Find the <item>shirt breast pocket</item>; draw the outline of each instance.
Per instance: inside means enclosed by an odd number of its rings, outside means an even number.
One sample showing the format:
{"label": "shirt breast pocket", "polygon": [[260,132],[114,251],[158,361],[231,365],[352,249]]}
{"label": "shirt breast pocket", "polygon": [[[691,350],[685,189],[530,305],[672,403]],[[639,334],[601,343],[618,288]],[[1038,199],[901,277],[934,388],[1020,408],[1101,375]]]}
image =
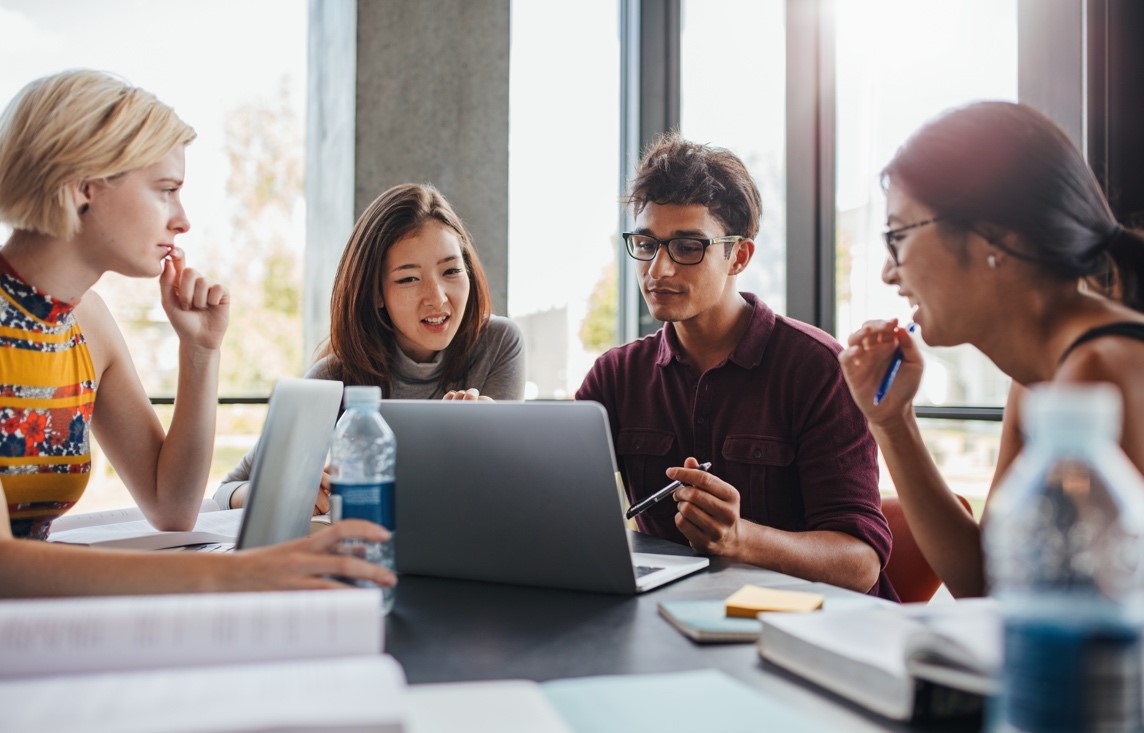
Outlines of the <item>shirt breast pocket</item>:
{"label": "shirt breast pocket", "polygon": [[617,453],[625,479],[626,478],[631,500],[635,502],[649,495],[667,483],[666,470],[673,465],[669,457],[676,438],[672,432],[649,429],[621,429],[617,439]]}
{"label": "shirt breast pocket", "polygon": [[741,497],[741,515],[753,521],[785,529],[793,529],[804,523],[804,516],[802,498],[798,490],[797,472],[794,466],[795,448],[790,442],[781,438],[751,435],[732,435],[725,439],[722,450],[725,466],[723,479],[737,488]]}

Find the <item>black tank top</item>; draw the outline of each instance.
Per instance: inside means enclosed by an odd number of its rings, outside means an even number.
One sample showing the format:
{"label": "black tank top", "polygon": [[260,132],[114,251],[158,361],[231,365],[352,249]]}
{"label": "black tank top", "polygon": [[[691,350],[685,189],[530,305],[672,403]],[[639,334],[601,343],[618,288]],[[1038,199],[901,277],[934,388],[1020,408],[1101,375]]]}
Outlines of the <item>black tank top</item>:
{"label": "black tank top", "polygon": [[1074,349],[1086,342],[1105,336],[1122,336],[1144,341],[1144,323],[1138,322],[1117,322],[1093,328],[1085,332],[1080,336],[1069,346],[1061,357],[1058,363],[1062,363]]}

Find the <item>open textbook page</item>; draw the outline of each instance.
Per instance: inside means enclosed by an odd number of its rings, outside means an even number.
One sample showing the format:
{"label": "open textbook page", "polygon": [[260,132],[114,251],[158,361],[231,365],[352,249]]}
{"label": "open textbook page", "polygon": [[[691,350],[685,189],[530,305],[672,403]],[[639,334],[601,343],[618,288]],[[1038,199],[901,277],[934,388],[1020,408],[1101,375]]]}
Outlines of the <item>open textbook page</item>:
{"label": "open textbook page", "polygon": [[[52,522],[52,533],[69,530],[107,524],[114,524],[145,519],[142,510],[136,506],[133,506],[88,513],[67,513]],[[205,498],[200,507],[199,513],[219,511],[219,506],[212,498]]]}
{"label": "open textbook page", "polygon": [[406,723],[408,702],[404,674],[392,656],[368,656],[235,665],[102,673],[85,675],[0,680],[0,709],[4,710],[5,733],[42,733],[46,731],[82,731],[86,733],[227,733],[281,731],[321,731],[389,733],[412,730]]}
{"label": "open textbook page", "polygon": [[9,601],[0,604],[0,678],[315,658],[379,655],[383,645],[383,622],[380,591],[373,589],[171,595]]}
{"label": "open textbook page", "polygon": [[985,696],[992,690],[1001,655],[1000,616],[992,599],[977,599],[939,605],[918,604],[886,605],[866,609],[827,611],[806,615],[768,613],[760,614],[762,629],[758,646],[761,657],[882,715],[899,720],[938,719],[980,714]]}
{"label": "open textbook page", "polygon": [[[49,536],[49,541],[95,546],[106,549],[158,550],[205,543],[235,543],[242,523],[243,509],[207,511],[198,515],[194,530],[166,532],[157,530],[146,520],[141,518],[132,520],[60,528],[59,524],[66,516],[53,523],[53,529]],[[114,510],[118,512],[130,512],[133,510]]]}

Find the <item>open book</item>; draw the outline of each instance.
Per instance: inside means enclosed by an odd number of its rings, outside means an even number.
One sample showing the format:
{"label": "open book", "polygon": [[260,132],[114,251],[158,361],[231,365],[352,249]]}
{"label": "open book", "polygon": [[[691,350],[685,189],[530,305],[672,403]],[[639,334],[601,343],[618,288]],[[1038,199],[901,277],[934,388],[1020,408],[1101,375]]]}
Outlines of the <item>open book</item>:
{"label": "open book", "polygon": [[373,589],[337,591],[209,594],[11,601],[0,603],[0,709],[5,710],[5,731],[79,730],[92,731],[235,731],[272,730],[401,731],[405,717],[405,678],[398,663],[380,653],[383,637],[380,593]]}
{"label": "open book", "polygon": [[158,531],[146,520],[138,509],[115,510],[88,515],[78,515],[72,522],[65,522],[66,516],[54,521],[49,541],[93,546],[108,549],[159,550],[190,545],[212,543],[235,543],[242,523],[243,509],[218,511],[216,506],[214,510],[207,508],[198,515],[194,529],[187,531]]}
{"label": "open book", "polygon": [[[104,549],[161,550],[204,544],[221,543],[234,545],[242,527],[244,509],[220,510],[213,500],[207,499],[203,504],[193,529],[186,531],[158,531],[145,519],[138,508],[127,508],[74,516],[66,515],[54,521],[48,541],[94,546]],[[330,525],[329,514],[312,517],[310,528],[311,534]]]}
{"label": "open book", "polygon": [[812,615],[760,614],[762,629],[758,646],[761,657],[882,715],[899,720],[926,720],[981,715],[985,697],[993,691],[1001,659],[1001,626],[996,604],[990,599],[972,599],[949,604],[910,604],[820,612]]}

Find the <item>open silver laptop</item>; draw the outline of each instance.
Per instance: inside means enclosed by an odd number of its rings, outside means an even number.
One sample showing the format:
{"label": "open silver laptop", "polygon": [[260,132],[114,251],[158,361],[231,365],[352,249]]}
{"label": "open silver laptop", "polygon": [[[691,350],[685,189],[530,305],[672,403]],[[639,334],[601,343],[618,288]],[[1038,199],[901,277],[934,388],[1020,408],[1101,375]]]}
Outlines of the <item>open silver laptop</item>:
{"label": "open silver laptop", "polygon": [[605,410],[595,402],[506,402],[496,403],[382,400],[381,412],[397,437],[396,498],[396,552],[398,573],[414,574],[613,593],[634,593],[647,590],[707,567],[707,557],[632,553],[624,521],[610,431]]}
{"label": "open silver laptop", "polygon": [[266,418],[255,450],[243,520],[236,544],[216,543],[187,547],[195,551],[223,551],[260,547],[306,536],[342,397],[343,387],[341,381],[289,378],[280,378],[276,382],[271,394]]}

